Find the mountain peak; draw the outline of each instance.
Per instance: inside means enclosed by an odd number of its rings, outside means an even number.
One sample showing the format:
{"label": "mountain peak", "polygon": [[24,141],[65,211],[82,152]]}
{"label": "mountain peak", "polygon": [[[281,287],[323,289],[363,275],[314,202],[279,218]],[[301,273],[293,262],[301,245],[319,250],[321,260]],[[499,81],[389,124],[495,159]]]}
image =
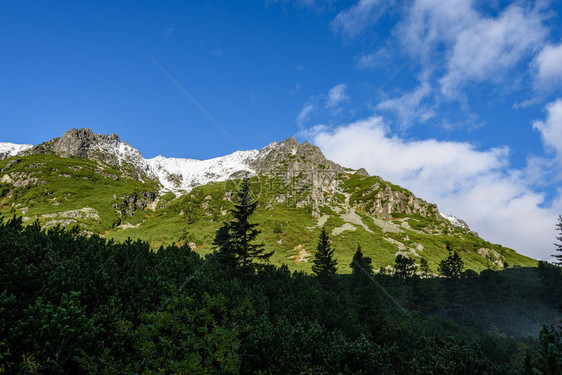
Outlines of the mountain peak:
{"label": "mountain peak", "polygon": [[325,169],[334,170],[339,172],[344,170],[344,168],[326,158],[319,147],[313,145],[308,142],[300,143],[293,137],[290,137],[280,143],[274,142],[265,147],[261,150],[252,164],[252,168],[259,173],[267,173],[285,171],[297,171]]}
{"label": "mountain peak", "polygon": [[125,173],[129,176],[142,180],[144,175],[148,172],[145,162],[140,152],[126,143],[121,141],[119,135],[112,133],[110,135],[94,133],[90,128],[83,128],[79,129],[73,128],[64,133],[61,137],[55,138],[41,144],[37,145],[22,153],[22,155],[37,154],[54,154],[63,157],[71,157],[86,158],[98,161],[113,166],[127,166]]}
{"label": "mountain peak", "polygon": [[[79,129],[73,128],[66,132],[60,137],[55,138],[49,141],[33,147],[27,152],[31,154],[46,153],[53,153],[65,157],[93,157],[92,151],[107,148],[109,146],[118,147],[120,143],[120,137],[114,133],[110,135],[105,135],[94,133],[90,128],[83,128]],[[102,161],[107,161],[102,157]],[[95,157],[93,158],[100,159]]]}
{"label": "mountain peak", "polygon": [[292,136],[288,138],[281,142],[281,145],[284,145],[292,147],[297,147],[299,144],[297,140],[293,137]]}

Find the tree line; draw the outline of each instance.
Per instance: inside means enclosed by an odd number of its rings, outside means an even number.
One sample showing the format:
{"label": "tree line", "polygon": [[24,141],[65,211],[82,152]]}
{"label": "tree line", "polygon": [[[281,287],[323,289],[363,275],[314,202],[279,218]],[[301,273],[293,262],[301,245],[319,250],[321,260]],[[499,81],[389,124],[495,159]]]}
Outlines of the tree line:
{"label": "tree line", "polygon": [[561,268],[547,263],[536,269],[512,269],[500,272],[488,270],[474,276],[463,271],[453,250],[439,267],[449,277],[418,277],[408,257],[397,258],[394,274],[373,273],[371,262],[357,246],[349,275],[339,275],[326,229],[321,232],[313,267],[314,275],[289,271],[286,266],[274,267],[265,262],[272,254],[256,242],[260,227],[250,220],[256,204],[247,193],[247,186],[240,191],[229,221],[216,233],[215,252],[203,258],[187,246],[170,245],[153,252],[146,242],[130,240],[120,243],[83,235],[76,229],[43,229],[36,223],[24,226],[20,218],[0,221],[0,373],[201,374],[421,374],[435,373],[456,374],[561,373],[561,331],[552,327],[535,327],[531,324],[555,311],[560,302]]}

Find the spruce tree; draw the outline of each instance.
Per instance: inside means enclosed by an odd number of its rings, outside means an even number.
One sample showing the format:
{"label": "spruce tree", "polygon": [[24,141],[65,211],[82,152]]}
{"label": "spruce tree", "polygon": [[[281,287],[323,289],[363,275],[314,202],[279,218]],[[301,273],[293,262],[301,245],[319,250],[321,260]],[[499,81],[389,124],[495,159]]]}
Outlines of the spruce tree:
{"label": "spruce tree", "polygon": [[562,215],[559,215],[558,219],[558,223],[556,225],[558,233],[557,237],[556,238],[559,242],[555,244],[555,248],[558,253],[558,254],[553,255],[556,260],[556,264],[560,266],[562,266]]}
{"label": "spruce tree", "polygon": [[362,250],[360,245],[358,243],[357,249],[353,257],[352,262],[350,265],[352,272],[353,276],[363,275],[367,274],[368,275],[372,274],[372,264],[371,266],[372,260],[368,257],[364,257]]}
{"label": "spruce tree", "polygon": [[449,253],[448,257],[440,262],[438,270],[444,276],[448,278],[459,278],[464,267],[464,263],[462,259],[455,250],[453,253],[448,243],[447,245],[447,249]]}
{"label": "spruce tree", "polygon": [[258,224],[249,222],[249,218],[254,212],[257,207],[257,200],[253,200],[251,196],[249,180],[245,179],[241,182],[241,187],[238,193],[237,202],[231,212],[233,220],[225,223],[217,232],[214,242],[217,253],[217,258],[221,264],[227,268],[250,268],[254,266],[253,260],[268,260],[274,252],[266,252],[263,245],[254,243],[256,238],[260,232],[257,228]]}
{"label": "spruce tree", "polygon": [[319,239],[317,247],[317,251],[314,258],[313,263],[312,270],[317,276],[322,281],[326,281],[332,277],[336,273],[337,269],[337,262],[334,258],[333,254],[334,252],[331,248],[329,237],[324,227],[323,226]]}
{"label": "spruce tree", "polygon": [[409,258],[408,256],[404,256],[400,254],[395,258],[395,266],[394,266],[396,274],[400,277],[404,278],[408,278],[414,275],[417,269],[414,259]]}

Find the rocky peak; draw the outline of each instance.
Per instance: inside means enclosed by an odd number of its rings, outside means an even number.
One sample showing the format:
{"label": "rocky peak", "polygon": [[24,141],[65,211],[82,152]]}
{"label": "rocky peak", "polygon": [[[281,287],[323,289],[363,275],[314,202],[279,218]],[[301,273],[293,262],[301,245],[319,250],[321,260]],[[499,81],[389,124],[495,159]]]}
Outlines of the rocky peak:
{"label": "rocky peak", "polygon": [[61,136],[41,144],[33,147],[23,154],[54,154],[64,157],[75,157],[92,159],[109,165],[121,167],[128,166],[123,172],[131,177],[140,179],[149,172],[148,168],[140,152],[136,149],[130,146],[125,142],[120,142],[120,136],[113,133],[109,135],[98,134],[87,128],[80,129],[70,129]]}
{"label": "rocky peak", "polygon": [[295,137],[290,137],[280,143],[286,147],[294,148],[298,147],[299,144]]}
{"label": "rocky peak", "polygon": [[366,176],[364,177],[368,177],[370,176],[366,169],[362,168],[359,169],[354,172],[359,175]]}
{"label": "rocky peak", "polygon": [[313,145],[307,142],[300,144],[293,136],[279,143],[275,142],[262,149],[252,164],[253,169],[260,173],[268,173],[284,171],[307,171],[330,170],[338,172],[342,172],[344,168],[326,158],[319,147]]}
{"label": "rocky peak", "polygon": [[29,153],[33,154],[40,153],[54,153],[63,157],[91,157],[93,151],[108,145],[114,146],[118,146],[120,142],[119,136],[113,133],[110,135],[95,134],[91,129],[85,128],[80,129],[71,129],[66,132],[59,139],[58,137],[32,148]]}

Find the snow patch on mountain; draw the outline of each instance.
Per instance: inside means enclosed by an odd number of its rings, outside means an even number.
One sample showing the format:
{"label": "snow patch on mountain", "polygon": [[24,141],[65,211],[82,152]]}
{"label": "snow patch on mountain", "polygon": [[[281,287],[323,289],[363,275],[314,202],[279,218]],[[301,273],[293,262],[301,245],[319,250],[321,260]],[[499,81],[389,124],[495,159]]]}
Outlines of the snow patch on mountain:
{"label": "snow patch on mountain", "polygon": [[135,149],[126,142],[118,142],[112,143],[101,143],[96,146],[100,151],[105,152],[115,157],[116,160],[119,166],[122,166],[127,163],[132,165],[146,172],[148,172],[146,161],[142,156],[139,150]]}
{"label": "snow patch on mountain", "polygon": [[[234,174],[238,172],[246,172],[254,176],[255,170],[250,166],[260,153],[258,150],[238,151],[228,155],[207,160],[200,160],[181,158],[168,158],[161,155],[151,159],[144,159],[140,151],[125,142],[120,141],[117,135],[103,136],[94,134],[88,129],[68,133],[67,139],[63,138],[63,142],[56,139],[57,143],[55,152],[61,151],[62,156],[92,157],[103,162],[122,167],[130,166],[141,173],[135,176],[142,180],[143,173],[159,181],[164,191],[172,191],[177,195],[189,192],[195,187],[212,182],[226,181]],[[32,148],[33,145],[0,142],[0,159],[12,157]]]}
{"label": "snow patch on mountain", "polygon": [[5,142],[0,142],[0,159],[3,159],[18,155],[20,153],[31,148],[32,146],[33,145],[25,144],[17,144]]}
{"label": "snow patch on mountain", "polygon": [[457,227],[463,228],[468,230],[469,228],[466,222],[452,215],[447,214],[443,213],[439,213],[443,218],[447,220],[453,225]]}
{"label": "snow patch on mountain", "polygon": [[119,165],[123,166],[128,164],[154,178],[160,182],[164,191],[170,191],[178,195],[189,192],[194,188],[211,182],[226,181],[233,174],[237,172],[247,172],[255,175],[255,171],[249,166],[259,153],[259,150],[240,151],[224,156],[206,160],[200,160],[184,158],[170,158],[160,155],[151,159],[144,159],[139,150],[135,149],[126,142],[116,142],[105,142],[95,145],[99,150],[113,156]]}
{"label": "snow patch on mountain", "polygon": [[235,172],[247,172],[250,174],[255,174],[255,170],[250,167],[251,163],[257,156],[259,152],[258,150],[252,150],[248,151],[238,151],[228,155],[206,160],[202,160],[178,158],[166,158],[161,155],[151,159],[144,159],[151,172],[157,177],[165,190],[180,194],[183,192],[188,192],[197,186],[203,185],[210,182],[227,181]]}

